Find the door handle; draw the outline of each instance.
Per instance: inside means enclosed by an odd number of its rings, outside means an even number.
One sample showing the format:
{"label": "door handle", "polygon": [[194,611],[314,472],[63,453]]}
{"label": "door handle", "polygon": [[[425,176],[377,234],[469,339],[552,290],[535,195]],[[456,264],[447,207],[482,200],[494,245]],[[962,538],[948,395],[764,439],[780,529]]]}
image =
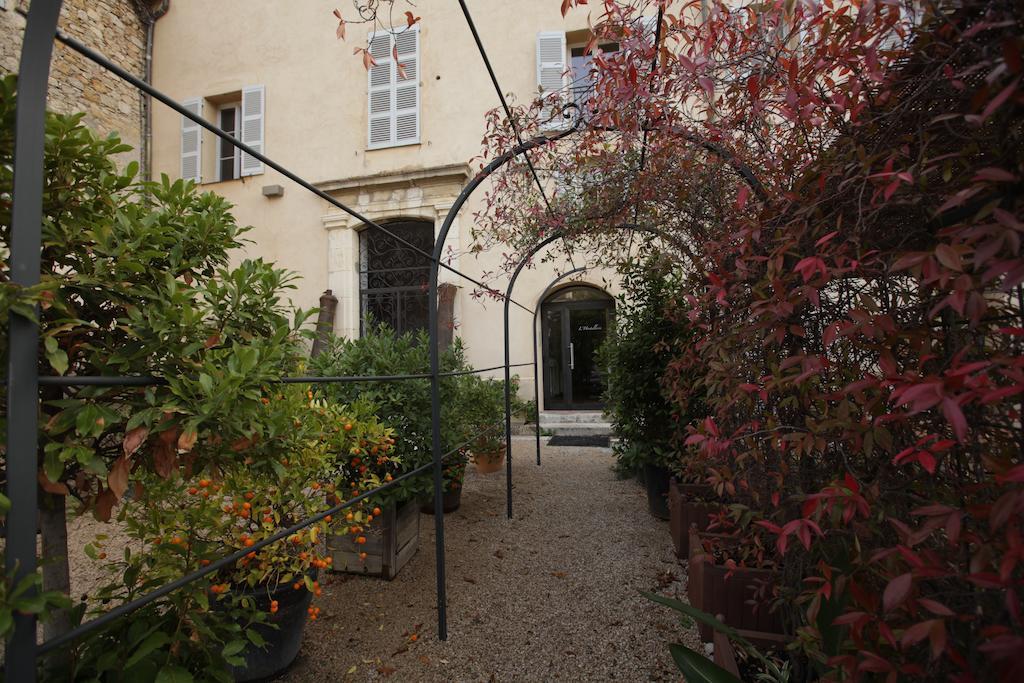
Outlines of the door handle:
{"label": "door handle", "polygon": [[571,341],[569,345],[570,355],[570,370],[575,370],[574,351],[574,345]]}

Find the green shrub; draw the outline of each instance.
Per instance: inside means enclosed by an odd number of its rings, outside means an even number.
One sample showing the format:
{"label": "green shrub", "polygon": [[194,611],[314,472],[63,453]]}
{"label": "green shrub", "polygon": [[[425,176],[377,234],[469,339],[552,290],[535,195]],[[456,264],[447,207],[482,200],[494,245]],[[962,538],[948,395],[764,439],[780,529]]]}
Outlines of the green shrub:
{"label": "green shrub", "polygon": [[[315,392],[336,403],[349,404],[361,399],[372,403],[380,420],[395,431],[395,454],[402,463],[402,473],[431,462],[432,429],[430,379],[319,384],[314,388]],[[358,339],[331,338],[323,352],[311,361],[311,369],[320,376],[391,376],[429,373],[429,338],[425,332],[396,335],[386,325],[368,326],[366,335]],[[468,439],[461,419],[457,389],[464,384],[461,377],[444,377],[440,383],[442,412],[441,427],[442,453],[446,453]],[[383,502],[401,502],[430,496],[432,481],[429,474],[408,480],[384,495]],[[457,339],[452,348],[442,353],[440,366],[442,373],[468,369],[461,343]],[[447,463],[457,463],[461,456],[455,455]]]}
{"label": "green shrub", "polygon": [[689,404],[690,416],[680,416],[678,406],[667,400],[662,388],[662,379],[674,355],[673,350],[688,343],[694,336],[686,320],[674,319],[667,314],[667,307],[679,293],[683,283],[681,275],[667,261],[652,256],[629,266],[622,273],[623,290],[629,295],[621,295],[617,303],[615,322],[598,353],[601,364],[606,368],[605,408],[619,442],[616,446],[617,470],[624,476],[634,473],[648,463],[674,468],[678,460],[673,442],[677,425],[685,425],[703,409],[702,391],[694,384],[692,399]]}

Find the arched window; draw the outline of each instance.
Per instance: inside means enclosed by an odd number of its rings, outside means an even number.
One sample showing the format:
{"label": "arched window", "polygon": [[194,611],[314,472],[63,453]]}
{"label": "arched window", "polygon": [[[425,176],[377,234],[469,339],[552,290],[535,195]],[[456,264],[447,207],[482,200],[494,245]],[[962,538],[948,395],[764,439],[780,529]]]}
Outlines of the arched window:
{"label": "arched window", "polygon": [[[360,285],[361,333],[365,333],[367,321],[386,324],[399,334],[409,331],[426,330],[429,322],[428,287],[430,268],[430,258],[375,227],[368,227],[359,234],[360,254]],[[434,245],[434,224],[427,221],[398,221],[383,225],[388,231],[430,254]]]}

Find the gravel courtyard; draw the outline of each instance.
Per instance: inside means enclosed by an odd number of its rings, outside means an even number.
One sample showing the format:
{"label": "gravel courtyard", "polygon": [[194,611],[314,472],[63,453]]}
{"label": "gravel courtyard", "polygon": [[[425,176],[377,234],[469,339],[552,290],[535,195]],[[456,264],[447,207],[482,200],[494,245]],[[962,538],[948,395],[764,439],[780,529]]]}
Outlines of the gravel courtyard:
{"label": "gravel courtyard", "polygon": [[644,490],[634,481],[617,481],[611,469],[613,458],[609,449],[544,447],[542,468],[535,465],[532,439],[520,437],[514,442],[514,520],[505,519],[505,473],[479,476],[469,467],[461,509],[446,516],[449,641],[436,640],[433,517],[421,515],[420,550],[393,582],[335,574],[324,580],[320,619],[308,625],[300,655],[281,681],[391,680],[406,681],[679,681],[665,645],[670,640],[696,645],[696,630],[682,628],[672,612],[639,596],[641,590],[681,596],[685,593],[685,571],[674,558],[666,524],[647,513]]}

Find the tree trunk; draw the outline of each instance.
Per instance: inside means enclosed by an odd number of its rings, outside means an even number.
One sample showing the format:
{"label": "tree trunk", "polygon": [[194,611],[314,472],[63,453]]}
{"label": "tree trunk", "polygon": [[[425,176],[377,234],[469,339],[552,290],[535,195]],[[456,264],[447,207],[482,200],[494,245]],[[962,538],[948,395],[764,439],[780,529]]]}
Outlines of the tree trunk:
{"label": "tree trunk", "polygon": [[[40,520],[42,539],[42,574],[44,591],[57,591],[70,596],[70,574],[68,554],[68,534],[66,516],[66,496],[40,492]],[[43,624],[43,638],[47,640],[68,632],[71,627],[69,610],[54,610]],[[68,651],[57,650],[50,654],[45,668],[50,672],[63,669],[68,660]]]}

